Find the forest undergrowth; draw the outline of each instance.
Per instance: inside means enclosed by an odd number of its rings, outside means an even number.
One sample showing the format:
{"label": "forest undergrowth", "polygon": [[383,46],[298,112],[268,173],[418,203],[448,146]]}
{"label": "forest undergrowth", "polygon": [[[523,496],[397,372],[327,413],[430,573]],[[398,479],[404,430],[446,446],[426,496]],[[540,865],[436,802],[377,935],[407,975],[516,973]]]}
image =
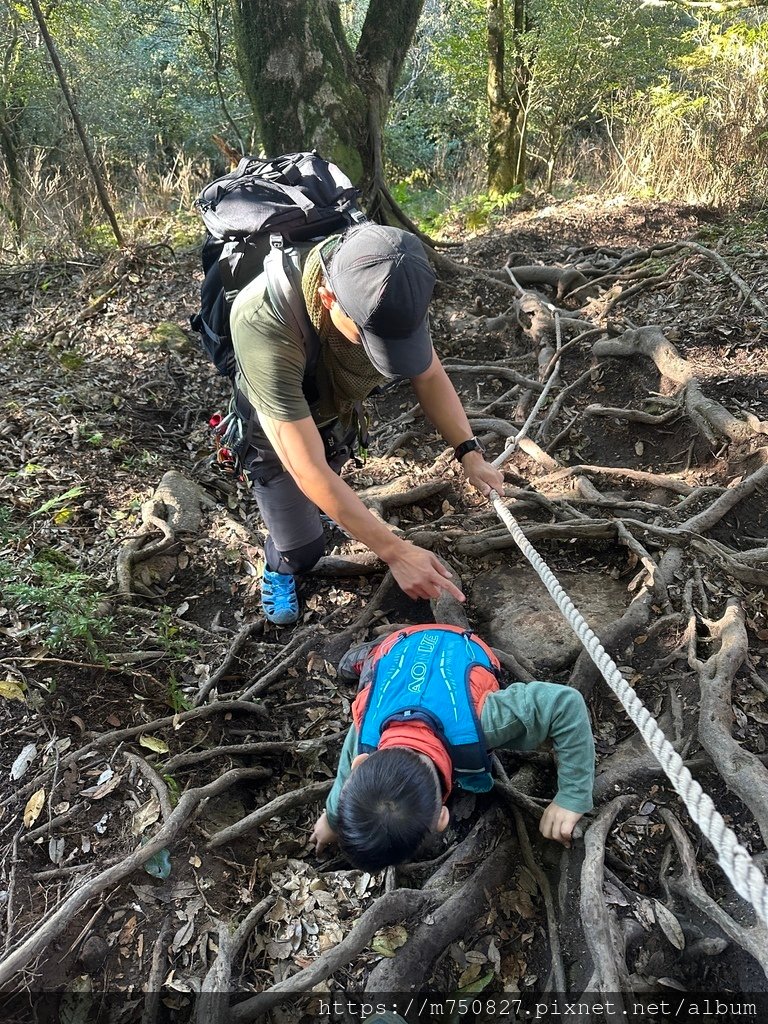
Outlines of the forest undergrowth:
{"label": "forest undergrowth", "polygon": [[[561,636],[558,611],[531,587],[522,556],[486,501],[466,486],[404,385],[372,401],[372,457],[345,473],[363,500],[405,536],[443,556],[469,596],[465,608],[408,601],[374,557],[338,534],[305,590],[303,617],[294,629],[276,629],[259,617],[260,523],[243,485],[211,464],[209,417],[228,397],[187,326],[199,283],[196,253],[157,244],[113,254],[2,267],[0,289],[4,325],[0,537],[0,912],[4,925],[0,988],[20,1019],[45,990],[57,1012],[110,1010],[111,1019],[227,1021],[316,1019],[312,1003],[280,1009],[287,993],[619,991],[642,998],[677,991],[766,991],[768,933],[733,890],[657,764],[583,652]],[[758,221],[708,208],[592,198],[511,214],[489,231],[439,253],[432,336],[479,435],[495,457],[522,424],[551,373],[558,375],[545,406],[506,466],[505,502],[555,571],[598,618],[597,633],[742,842],[764,868],[768,821],[765,725],[768,721],[768,354],[768,250]],[[373,876],[310,853],[308,834],[332,781],[354,694],[334,668],[348,644],[408,624],[464,615],[500,652],[508,681],[550,678],[578,687],[589,703],[598,750],[596,807],[570,851],[539,840],[536,819],[554,789],[551,753],[501,754],[495,791],[453,799],[451,827],[416,862]],[[535,612],[511,599],[510,592],[535,594]]]}

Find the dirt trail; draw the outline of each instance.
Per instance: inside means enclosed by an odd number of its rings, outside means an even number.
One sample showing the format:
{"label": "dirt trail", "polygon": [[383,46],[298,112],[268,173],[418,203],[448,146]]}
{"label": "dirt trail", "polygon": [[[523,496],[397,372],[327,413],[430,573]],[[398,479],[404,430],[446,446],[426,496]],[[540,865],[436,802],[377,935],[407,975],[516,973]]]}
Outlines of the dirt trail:
{"label": "dirt trail", "polygon": [[[288,990],[416,987],[445,992],[542,992],[562,975],[570,992],[608,988],[613,978],[638,996],[670,991],[766,991],[765,935],[733,892],[632,726],[581,653],[486,502],[465,486],[404,385],[372,401],[373,457],[346,473],[358,493],[404,534],[441,554],[462,578],[471,625],[504,651],[508,678],[550,678],[577,686],[589,699],[599,756],[596,816],[584,820],[588,838],[566,853],[536,838],[535,799],[553,794],[553,761],[547,752],[501,758],[507,777],[491,796],[456,798],[449,831],[416,863],[374,878],[309,853],[307,837],[334,772],[354,693],[333,667],[349,640],[432,618],[428,604],[409,601],[343,537],[306,588],[303,619],[293,631],[276,630],[258,618],[259,523],[242,485],[210,465],[209,415],[226,403],[226,390],[185,329],[195,305],[196,257],[158,248],[90,264],[54,263],[0,270],[0,302],[9,337],[3,349],[0,657],[0,913],[5,924],[4,990],[61,990],[52,1005],[97,1006],[106,992],[117,1020],[142,1018],[142,985],[160,993],[160,1020],[192,1008],[203,981],[227,978],[250,999],[231,1014],[225,1001],[197,1010],[209,1020],[254,1020]],[[497,455],[533,406],[548,367],[559,366],[558,384],[507,471],[509,505],[748,849],[765,854],[766,723],[768,719],[768,470],[768,254],[762,230],[706,209],[584,200],[517,214],[449,254],[465,271],[443,270],[434,303],[433,339],[489,452]],[[598,924],[584,932],[579,900],[587,885]],[[413,918],[416,910],[440,921],[428,944]],[[454,936],[455,908],[476,907]],[[559,311],[562,351],[557,354],[553,307]]]}

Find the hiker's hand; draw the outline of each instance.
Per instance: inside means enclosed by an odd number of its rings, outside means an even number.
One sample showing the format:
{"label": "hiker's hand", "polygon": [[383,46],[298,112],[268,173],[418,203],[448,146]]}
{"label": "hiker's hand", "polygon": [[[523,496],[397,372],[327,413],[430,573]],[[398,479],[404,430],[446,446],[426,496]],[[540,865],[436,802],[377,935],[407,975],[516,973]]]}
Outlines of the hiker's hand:
{"label": "hiker's hand", "polygon": [[451,580],[451,574],[435,555],[405,541],[396,554],[388,563],[398,585],[412,599],[431,599],[439,597],[441,592],[445,591],[460,602],[465,602],[465,597],[461,591]]}
{"label": "hiker's hand", "polygon": [[482,494],[486,496],[493,490],[497,491],[499,495],[503,495],[504,479],[503,474],[495,467],[486,461],[480,452],[472,451],[466,454],[462,460],[462,469],[470,484]]}
{"label": "hiker's hand", "polygon": [[555,840],[570,848],[573,829],[583,814],[564,809],[553,801],[544,811],[539,826],[541,834],[546,838]]}
{"label": "hiker's hand", "polygon": [[315,853],[319,855],[330,845],[336,841],[337,837],[336,833],[329,824],[326,812],[324,811],[317,820],[310,838],[310,844],[314,844]]}

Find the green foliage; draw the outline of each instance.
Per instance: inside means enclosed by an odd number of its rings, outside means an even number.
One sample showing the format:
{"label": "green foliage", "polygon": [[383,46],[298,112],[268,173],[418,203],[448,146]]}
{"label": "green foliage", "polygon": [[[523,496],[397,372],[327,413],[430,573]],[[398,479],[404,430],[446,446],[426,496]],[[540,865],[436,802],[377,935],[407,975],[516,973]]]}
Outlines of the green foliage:
{"label": "green foliage", "polygon": [[175,676],[172,674],[169,679],[168,686],[168,702],[175,712],[178,713],[183,711],[190,710],[192,706],[191,702],[183,691]]}
{"label": "green foliage", "polygon": [[[180,661],[187,657],[196,650],[198,646],[197,641],[183,637],[181,627],[174,623],[172,610],[164,605],[159,612],[156,628],[156,636],[158,644],[173,661]],[[184,697],[175,679],[172,675],[169,685],[171,695],[176,694],[183,707]],[[174,702],[174,709],[180,710]]]}
{"label": "green foliage", "polygon": [[[22,625],[16,636],[32,637],[54,654],[87,652],[94,659],[103,658],[103,643],[113,629],[112,619],[99,613],[105,595],[97,589],[89,576],[78,571],[67,557],[55,549],[43,548],[33,554],[15,558],[8,557],[7,553],[0,554],[0,586],[5,604],[14,611]],[[0,524],[0,538],[6,542],[12,535],[23,536],[23,530],[11,531],[8,516]]]}
{"label": "green foliage", "polygon": [[[45,10],[47,22],[121,220],[128,223],[136,215],[166,213],[165,217],[148,225],[137,240],[183,246],[195,243],[200,235],[199,221],[192,212],[171,220],[167,215],[190,202],[220,157],[211,137],[221,135],[237,145],[251,134],[251,112],[235,70],[228,0],[181,0],[165,4],[152,0],[60,0]],[[31,250],[50,247],[52,239],[76,251],[76,243],[98,251],[114,248],[114,239],[89,184],[90,177],[55,75],[28,5],[13,0],[0,0],[0,34],[4,38],[0,83],[0,196],[8,183],[8,203],[0,198],[0,234],[6,235],[4,219],[10,219],[17,229],[8,235]],[[197,177],[190,183],[187,168],[194,162]]]}
{"label": "green foliage", "polygon": [[417,171],[445,182],[459,172],[470,150],[483,147],[487,107],[485,95],[486,66],[484,28],[484,0],[427,0],[424,14],[395,95],[385,135],[387,159],[393,175],[405,178]]}
{"label": "green foliage", "polygon": [[685,33],[685,49],[672,64],[670,71],[659,83],[642,91],[630,89],[618,96],[613,113],[620,125],[623,165],[617,179],[621,187],[633,189],[650,188],[656,194],[697,202],[729,203],[750,199],[768,188],[766,122],[768,118],[768,98],[765,87],[768,76],[768,24],[756,17],[739,20],[712,17],[701,21]]}
{"label": "green foliage", "polygon": [[447,228],[464,232],[475,232],[487,229],[520,197],[522,190],[516,190],[507,193],[487,192],[470,194],[447,206],[441,211],[423,218],[421,222],[427,232],[439,237]]}

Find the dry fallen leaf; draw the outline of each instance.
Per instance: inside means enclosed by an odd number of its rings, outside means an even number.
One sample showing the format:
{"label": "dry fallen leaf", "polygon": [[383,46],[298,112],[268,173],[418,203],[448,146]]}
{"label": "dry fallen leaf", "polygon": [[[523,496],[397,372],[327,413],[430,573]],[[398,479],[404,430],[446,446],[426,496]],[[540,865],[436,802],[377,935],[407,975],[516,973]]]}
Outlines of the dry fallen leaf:
{"label": "dry fallen leaf", "polygon": [[10,679],[0,681],[0,697],[9,700],[24,702],[26,701],[24,691],[18,683]]}
{"label": "dry fallen leaf", "polygon": [[10,777],[15,781],[20,779],[27,770],[34,759],[37,755],[37,749],[34,743],[26,744],[11,766]]}
{"label": "dry fallen leaf", "polygon": [[23,815],[23,825],[28,828],[32,826],[39,816],[43,808],[45,801],[45,789],[41,788],[31,796],[25,807]]}
{"label": "dry fallen leaf", "polygon": [[138,837],[151,825],[158,821],[160,814],[160,804],[158,794],[153,792],[149,800],[134,812],[131,819],[131,832],[134,837]]}
{"label": "dry fallen leaf", "polygon": [[657,900],[653,901],[656,919],[663,932],[673,946],[679,950],[685,949],[685,936],[678,920],[674,914],[665,906]]}
{"label": "dry fallen leaf", "polygon": [[139,738],[139,744],[144,747],[154,752],[162,754],[169,753],[169,747],[162,739],[149,735],[141,735]]}
{"label": "dry fallen leaf", "polygon": [[81,796],[85,796],[93,800],[97,800],[101,799],[110,793],[119,785],[123,778],[118,774],[114,774],[104,782],[95,786],[90,787],[81,791]]}

